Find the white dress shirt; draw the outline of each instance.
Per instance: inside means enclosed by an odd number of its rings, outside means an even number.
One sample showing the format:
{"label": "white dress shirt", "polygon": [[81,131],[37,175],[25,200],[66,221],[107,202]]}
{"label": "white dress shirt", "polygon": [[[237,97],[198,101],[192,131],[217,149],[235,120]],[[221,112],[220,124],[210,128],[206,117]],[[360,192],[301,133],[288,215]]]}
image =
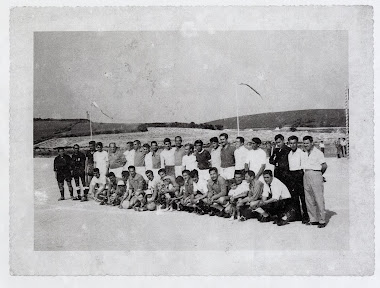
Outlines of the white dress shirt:
{"label": "white dress shirt", "polygon": [[129,166],[134,166],[134,162],[135,150],[133,149],[129,151],[127,150],[123,153],[125,157],[127,162],[126,163],[124,166],[124,168],[126,171]]}
{"label": "white dress shirt", "polygon": [[265,197],[269,197],[270,194],[272,194],[272,198],[275,199],[280,200],[284,199],[291,198],[291,196],[288,189],[285,184],[284,184],[278,179],[274,177],[273,178],[272,182],[269,187],[268,183],[264,183],[263,193],[262,196]]}
{"label": "white dress shirt", "polygon": [[305,157],[306,155],[304,151],[298,148],[297,148],[295,152],[294,152],[291,150],[288,155],[289,166],[289,170],[291,171],[295,171],[303,169],[303,165],[305,160]]}
{"label": "white dress shirt", "polygon": [[313,147],[309,154],[308,152],[305,152],[305,160],[303,166],[304,169],[316,170],[320,171],[321,169],[321,164],[326,163],[324,155],[318,148]]}
{"label": "white dress shirt", "polygon": [[243,170],[246,162],[247,156],[249,150],[243,145],[242,145],[234,151],[235,161],[235,170]]}

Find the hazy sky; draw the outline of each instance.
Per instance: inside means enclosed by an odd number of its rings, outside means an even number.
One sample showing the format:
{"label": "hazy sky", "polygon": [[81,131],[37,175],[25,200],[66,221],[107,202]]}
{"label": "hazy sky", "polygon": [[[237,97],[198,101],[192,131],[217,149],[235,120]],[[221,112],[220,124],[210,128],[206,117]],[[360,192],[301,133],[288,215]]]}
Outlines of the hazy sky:
{"label": "hazy sky", "polygon": [[[236,116],[235,88],[238,94],[240,115],[304,109],[333,108],[344,108],[344,95],[348,82],[348,60],[347,33],[343,31],[225,31],[221,32],[193,31],[188,32],[174,31],[162,31],[134,32],[39,32],[34,34],[34,117],[50,118],[85,118],[92,101],[96,101],[105,112],[113,117],[111,121],[93,108],[93,120],[99,122],[157,122],[172,121],[197,123]],[[263,100],[247,87],[236,85],[242,82],[248,83],[262,95]]]}

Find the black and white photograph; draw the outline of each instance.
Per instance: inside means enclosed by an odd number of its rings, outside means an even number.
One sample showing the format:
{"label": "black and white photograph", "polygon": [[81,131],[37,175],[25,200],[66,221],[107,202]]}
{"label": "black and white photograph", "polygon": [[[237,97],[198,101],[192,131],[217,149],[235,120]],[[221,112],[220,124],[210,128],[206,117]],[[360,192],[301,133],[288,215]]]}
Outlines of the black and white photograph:
{"label": "black and white photograph", "polygon": [[[11,175],[19,184],[11,184],[11,208],[21,209],[18,191],[27,190],[28,207],[12,228],[15,244],[19,237],[16,231],[28,224],[27,249],[38,255],[62,255],[54,263],[66,262],[60,267],[46,265],[29,270],[19,263],[17,245],[13,246],[13,269],[22,275],[257,275],[370,275],[374,270],[373,184],[373,90],[372,45],[371,6],[334,7],[306,6],[302,7],[191,7],[15,8],[11,14],[11,114],[12,118],[11,135]],[[353,249],[364,240],[369,240],[364,252]],[[124,270],[120,267],[124,261],[135,268]],[[85,254],[95,258],[87,267]],[[25,159],[16,151],[25,146]],[[354,212],[362,206],[370,207],[368,211]],[[23,177],[16,173],[24,173],[29,182],[21,183]],[[360,153],[359,142],[369,148]],[[277,24],[268,25],[273,18],[279,18]],[[150,267],[149,259],[159,264]],[[21,170],[23,161],[30,163]]]}

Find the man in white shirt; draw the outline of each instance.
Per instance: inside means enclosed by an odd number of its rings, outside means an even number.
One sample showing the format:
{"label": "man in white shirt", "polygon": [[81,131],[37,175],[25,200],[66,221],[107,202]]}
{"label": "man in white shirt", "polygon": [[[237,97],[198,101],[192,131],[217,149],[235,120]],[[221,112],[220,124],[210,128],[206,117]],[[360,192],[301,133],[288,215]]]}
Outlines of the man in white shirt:
{"label": "man in white shirt", "polygon": [[286,225],[288,222],[288,218],[287,213],[289,209],[289,201],[291,196],[286,185],[279,180],[273,176],[272,170],[265,170],[263,173],[264,180],[265,182],[263,190],[262,199],[257,203],[255,211],[262,215],[259,219],[260,222],[270,222],[272,219],[279,226]]}
{"label": "man in white shirt", "polygon": [[176,150],[171,147],[171,141],[169,138],[165,138],[164,141],[165,148],[160,154],[161,168],[165,168],[166,174],[175,177],[175,151]]}
{"label": "man in white shirt", "polygon": [[190,176],[192,178],[193,182],[193,194],[191,198],[191,202],[194,206],[195,207],[195,211],[199,214],[204,215],[205,213],[202,208],[203,207],[203,203],[201,200],[207,197],[208,193],[207,181],[204,179],[199,177],[199,175],[198,170],[193,170],[191,171]]}
{"label": "man in white shirt", "polygon": [[101,175],[99,170],[98,168],[94,168],[93,172],[94,176],[91,180],[89,190],[90,196],[97,200],[97,196],[105,190],[107,182],[106,176],[105,175]]}
{"label": "man in white shirt", "polygon": [[306,151],[306,155],[305,160],[303,166],[305,173],[303,178],[304,182],[304,187],[306,203],[309,216],[310,220],[306,225],[318,225],[318,228],[323,228],[326,226],[325,213],[324,188],[323,174],[326,172],[327,166],[323,153],[321,151],[314,147],[313,138],[310,136],[306,136],[303,138],[304,146]]}
{"label": "man in white shirt", "polygon": [[94,167],[99,169],[99,171],[100,175],[106,177],[109,172],[109,160],[107,151],[104,151],[102,142],[98,142],[96,146],[97,152],[95,152],[93,156],[94,162]]}
{"label": "man in white shirt", "polygon": [[265,169],[266,165],[266,152],[260,148],[259,147],[261,143],[260,139],[256,137],[252,138],[252,150],[247,151],[247,155],[245,163],[245,171],[246,171],[250,170],[254,172],[256,176],[255,175],[256,180],[259,180],[264,183],[264,178],[263,180],[262,174]]}
{"label": "man in white shirt", "polygon": [[193,171],[191,170],[197,169],[197,162],[196,157],[194,154],[194,147],[193,145],[188,143],[184,145],[185,153],[185,154],[182,159],[182,171],[185,170],[186,170]]}
{"label": "man in white shirt", "polygon": [[247,157],[248,150],[244,145],[244,138],[242,137],[237,137],[236,140],[236,150],[234,151],[235,161],[235,174],[238,170],[239,171],[245,174],[245,164]]}
{"label": "man in white shirt", "polygon": [[125,157],[127,162],[126,163],[123,168],[123,171],[128,171],[128,167],[130,166],[134,166],[135,165],[134,160],[134,154],[135,150],[133,148],[133,143],[132,141],[128,141],[127,144],[126,151],[123,153]]}
{"label": "man in white shirt", "polygon": [[[292,134],[288,139],[291,151],[288,153],[289,171],[288,188],[292,198],[293,205],[292,205],[295,211],[295,220],[302,220],[302,223],[305,224],[309,222],[309,218],[306,205],[303,181],[303,177],[304,173],[303,170],[303,166],[305,159],[306,153],[298,147],[298,137]],[[302,211],[300,210],[302,206]]]}
{"label": "man in white shirt", "polygon": [[217,168],[218,171],[220,171],[221,165],[221,146],[219,145],[219,141],[217,137],[213,137],[210,139],[211,147],[210,153],[211,155],[211,167],[213,167]]}
{"label": "man in white shirt", "polygon": [[175,177],[182,176],[182,159],[185,154],[185,151],[183,146],[182,145],[182,140],[181,136],[176,136],[175,139],[175,147],[172,149],[176,150],[174,151],[175,165]]}

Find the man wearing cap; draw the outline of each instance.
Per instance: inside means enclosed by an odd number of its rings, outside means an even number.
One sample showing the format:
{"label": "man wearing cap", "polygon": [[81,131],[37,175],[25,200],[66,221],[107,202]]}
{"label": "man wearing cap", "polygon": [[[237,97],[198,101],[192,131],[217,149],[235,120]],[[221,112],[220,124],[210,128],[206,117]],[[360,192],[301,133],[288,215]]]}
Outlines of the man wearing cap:
{"label": "man wearing cap", "polygon": [[318,228],[324,228],[326,225],[325,213],[324,190],[324,186],[323,175],[327,169],[327,165],[323,154],[321,151],[314,147],[313,138],[310,136],[306,136],[303,138],[304,146],[306,151],[306,155],[303,167],[305,172],[303,178],[306,203],[309,216],[311,222],[305,223],[308,225],[318,225]]}
{"label": "man wearing cap", "polygon": [[96,151],[95,142],[96,141],[90,141],[89,144],[89,150],[87,150],[85,154],[86,158],[85,170],[86,172],[86,187],[89,187],[91,180],[93,176],[94,162],[93,156]]}
{"label": "man wearing cap", "polygon": [[116,177],[121,178],[121,174],[123,170],[123,168],[127,161],[123,153],[116,145],[116,143],[112,142],[114,143],[110,143],[109,147],[110,149],[108,153],[109,163],[109,172],[113,172],[114,173]]}
{"label": "man wearing cap", "polygon": [[289,147],[285,145],[284,138],[283,134],[279,134],[275,136],[275,141],[277,146],[274,150],[272,155],[270,156],[269,161],[270,164],[274,165],[274,176],[278,179],[283,183],[288,186],[289,178],[289,166],[288,155],[290,151]]}
{"label": "man wearing cap", "polygon": [[182,139],[180,136],[176,136],[175,139],[174,155],[175,161],[175,177],[182,176],[182,159],[185,154],[185,150],[183,146],[182,145]]}
{"label": "man wearing cap", "polygon": [[64,153],[64,148],[59,146],[58,150],[58,154],[59,154],[54,160],[54,168],[55,176],[57,181],[61,196],[58,200],[58,201],[65,200],[64,193],[64,182],[66,181],[67,184],[69,189],[71,199],[73,199],[73,188],[71,183],[72,177],[72,159],[68,155]]}
{"label": "man wearing cap", "polygon": [[263,180],[262,174],[265,169],[266,165],[266,152],[260,148],[259,147],[261,143],[260,139],[256,137],[252,138],[252,150],[247,151],[247,157],[245,163],[245,169],[246,171],[250,170],[254,172],[256,176],[255,177],[256,180],[259,180],[264,183],[264,178]]}
{"label": "man wearing cap", "polygon": [[79,151],[79,146],[80,145],[76,144],[73,146],[74,152],[71,158],[72,158],[73,177],[76,185],[76,189],[77,195],[73,200],[81,200],[81,196],[80,181],[81,180],[84,191],[84,196],[82,198],[87,199],[88,188],[86,186],[85,175],[85,171],[86,157],[83,153]]}
{"label": "man wearing cap", "polygon": [[224,179],[229,180],[234,178],[235,166],[235,157],[234,155],[235,149],[232,145],[228,143],[228,134],[224,133],[220,134],[219,138],[221,145],[221,169],[220,174]]}

